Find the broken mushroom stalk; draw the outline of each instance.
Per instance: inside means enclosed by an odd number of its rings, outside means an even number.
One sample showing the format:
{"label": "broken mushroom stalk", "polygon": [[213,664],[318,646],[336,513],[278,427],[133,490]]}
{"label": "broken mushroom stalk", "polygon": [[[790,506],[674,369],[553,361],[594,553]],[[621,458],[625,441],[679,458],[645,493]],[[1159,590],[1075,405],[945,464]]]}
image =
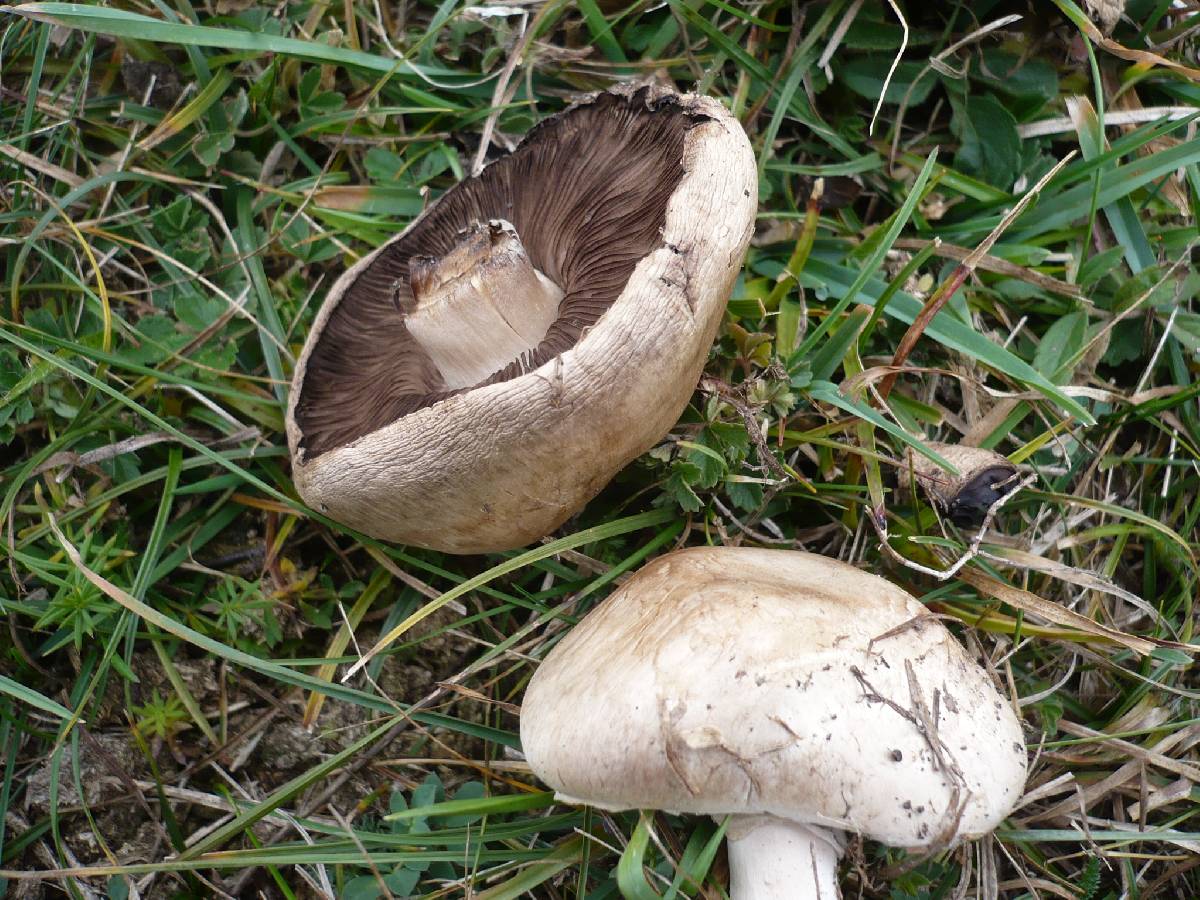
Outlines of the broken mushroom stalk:
{"label": "broken mushroom stalk", "polygon": [[898,487],[903,494],[909,492],[914,477],[941,513],[957,525],[964,526],[978,525],[992,506],[1017,485],[1018,470],[1015,465],[999,453],[983,448],[938,442],[926,442],[926,446],[953,465],[959,474],[948,472],[932,460],[910,449],[907,453],[905,463],[899,470]]}
{"label": "broken mushroom stalk", "polygon": [[515,360],[526,360],[542,341],[556,317],[564,291],[533,266],[514,227],[505,220],[476,223],[459,233],[459,242],[443,257],[416,256],[409,260],[410,293],[398,298],[409,333],[433,362],[447,389],[467,388],[496,373]]}
{"label": "broken mushroom stalk", "polygon": [[859,834],[895,847],[936,850],[992,831],[1012,809],[1023,791],[1027,761],[1020,723],[1012,708],[944,626],[914,598],[888,582],[839,562],[807,553],[739,548],[694,548],[665,555],[645,567],[580,622],[545,658],[528,685],[521,710],[521,743],[532,770],[564,800],[612,810],[648,809],[731,818],[727,832],[732,900],[829,900],[838,896],[837,867],[847,833]]}
{"label": "broken mushroom stalk", "polygon": [[330,289],[295,369],[286,425],[295,483],[304,501],[330,517],[377,538],[461,554],[523,547],[554,530],[604,487],[618,470],[658,442],[682,413],[700,375],[753,230],[758,188],[754,155],[739,122],[715,100],[654,87],[623,86],[587,98],[536,126],[512,152],[451,189],[399,235],[352,267]]}

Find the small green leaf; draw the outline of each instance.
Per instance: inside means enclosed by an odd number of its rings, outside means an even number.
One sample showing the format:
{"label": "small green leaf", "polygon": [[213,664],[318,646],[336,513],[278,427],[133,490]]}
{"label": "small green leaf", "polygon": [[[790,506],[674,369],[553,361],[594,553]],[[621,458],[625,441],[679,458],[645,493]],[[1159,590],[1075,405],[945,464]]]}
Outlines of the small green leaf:
{"label": "small green leaf", "polygon": [[428,814],[423,810],[438,802],[444,795],[444,789],[440,779],[435,773],[430,773],[421,784],[412,791],[411,807],[407,814],[416,817],[423,817]]}
{"label": "small green leaf", "polygon": [[[879,2],[866,3],[853,18],[843,37],[842,44],[848,48],[894,52],[905,38],[905,33],[903,28],[883,3]],[[936,38],[936,33],[918,28],[910,28],[908,35],[909,46],[913,47],[929,43]]]}
{"label": "small green leaf", "polygon": [[973,95],[964,100],[952,100],[954,111],[951,126],[961,145],[955,158],[956,166],[994,186],[1006,190],[1011,188],[1020,171],[1021,145],[1013,115],[993,97],[985,95]]}
{"label": "small green leaf", "polygon": [[735,477],[731,477],[726,480],[725,485],[726,494],[738,509],[747,512],[753,512],[761,506],[763,497],[763,487],[759,483],[739,480]]}
{"label": "small green leaf", "polygon": [[1087,315],[1082,312],[1075,312],[1060,317],[1048,328],[1038,347],[1033,360],[1034,368],[1057,383],[1069,380],[1069,372],[1059,374],[1064,360],[1072,356],[1082,345],[1087,326]]}
{"label": "small green leaf", "polygon": [[392,874],[383,876],[383,881],[396,898],[411,897],[420,878],[421,873],[410,868],[398,866]]}
{"label": "small green leaf", "polygon": [[1048,734],[1054,734],[1057,730],[1057,725],[1063,714],[1065,708],[1062,699],[1054,693],[1038,701],[1033,706],[1041,720],[1042,729]]}
{"label": "small green leaf", "polygon": [[[848,88],[864,98],[876,100],[883,89],[893,57],[880,54],[853,58],[838,68],[837,76]],[[922,76],[923,64],[913,61],[902,61],[897,66],[891,80],[887,82],[887,89],[884,99],[885,103],[898,104],[907,98],[908,106],[915,106],[924,102],[937,81],[932,70],[926,70]]]}
{"label": "small green leaf", "polygon": [[[715,449],[696,442],[680,440],[677,444],[688,451],[686,458],[689,463],[695,466],[699,473],[698,477],[693,483],[702,488],[712,488],[725,473],[727,469],[725,458]],[[702,440],[704,435],[697,436]]]}
{"label": "small green leaf", "polygon": [[1142,321],[1128,321],[1117,322],[1111,333],[1108,346],[1101,360],[1105,365],[1116,366],[1132,362],[1140,358],[1143,352],[1145,339],[1145,329]]}
{"label": "small green leaf", "polygon": [[320,90],[321,70],[315,67],[309,69],[302,78],[298,88],[298,95],[301,113],[305,118],[323,115],[336,112],[345,106],[345,98],[341,93],[333,91],[324,91]]}
{"label": "small green leaf", "polygon": [[982,52],[979,64],[971,67],[970,74],[973,80],[1006,95],[1029,102],[1035,112],[1059,95],[1058,75],[1053,65],[1044,57],[1033,55],[1017,55],[998,48],[986,48]]}
{"label": "small green leaf", "polygon": [[703,504],[699,497],[693,489],[692,485],[697,483],[702,476],[699,467],[692,463],[682,460],[676,460],[672,465],[670,474],[664,484],[664,492],[671,498],[683,509],[689,512],[697,512],[702,508]]}
{"label": "small green leaf", "polygon": [[193,145],[193,153],[200,162],[210,169],[215,166],[223,153],[227,152],[234,147],[234,137],[227,133],[208,133],[200,136]]}
{"label": "small green leaf", "polygon": [[750,438],[743,423],[713,422],[705,428],[705,433],[712,441],[705,439],[708,446],[720,446],[725,457],[732,462],[739,462],[745,459],[750,447]]}
{"label": "small green leaf", "polygon": [[342,890],[342,897],[346,900],[377,900],[381,895],[380,885],[374,875],[365,875],[353,878],[347,881]]}
{"label": "small green leaf", "polygon": [[226,303],[222,299],[201,293],[197,291],[191,291],[176,298],[174,305],[174,310],[177,320],[198,331],[202,330],[210,325],[219,317],[226,307]]}
{"label": "small green leaf", "polygon": [[369,179],[373,182],[387,182],[397,180],[406,167],[404,159],[398,154],[381,147],[373,147],[366,152],[363,161],[363,165]]}
{"label": "small green leaf", "polygon": [[780,299],[778,315],[776,322],[776,337],[775,346],[776,352],[781,359],[787,359],[795,348],[796,340],[799,328],[802,306],[799,302],[788,297],[784,297]]}
{"label": "small green leaf", "polygon": [[1092,255],[1081,265],[1078,275],[1078,283],[1085,289],[1093,286],[1105,276],[1117,269],[1125,252],[1125,248],[1121,246],[1116,246]]}
{"label": "small green leaf", "polygon": [[496,811],[487,809],[486,800],[491,799],[486,797],[486,787],[482,782],[472,781],[464,784],[455,792],[453,801],[448,801],[462,805],[463,813],[456,815],[447,815],[443,821],[444,826],[449,828],[462,827],[479,821],[487,811]]}

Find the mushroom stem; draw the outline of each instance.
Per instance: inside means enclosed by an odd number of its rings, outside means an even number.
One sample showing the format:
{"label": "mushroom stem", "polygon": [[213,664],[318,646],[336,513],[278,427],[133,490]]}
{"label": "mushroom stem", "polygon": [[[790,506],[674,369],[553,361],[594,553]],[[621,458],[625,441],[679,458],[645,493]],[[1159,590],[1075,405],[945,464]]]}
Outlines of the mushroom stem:
{"label": "mushroom stem", "polygon": [[840,833],[816,826],[802,824],[768,815],[734,816],[727,833],[727,843],[730,871],[730,900],[837,900],[842,896],[837,881],[837,864],[844,848]]}
{"label": "mushroom stem", "polygon": [[408,263],[412,300],[402,303],[408,329],[438,369],[448,390],[473,386],[535,349],[545,336],[556,317],[563,291],[533,266],[512,224],[502,219],[474,224],[459,236],[459,242],[443,257],[413,256]]}

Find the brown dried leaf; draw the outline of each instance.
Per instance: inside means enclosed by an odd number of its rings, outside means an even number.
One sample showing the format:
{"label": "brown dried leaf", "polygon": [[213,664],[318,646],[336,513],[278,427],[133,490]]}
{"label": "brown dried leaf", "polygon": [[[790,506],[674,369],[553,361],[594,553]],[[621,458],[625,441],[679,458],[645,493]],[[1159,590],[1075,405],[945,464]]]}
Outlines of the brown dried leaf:
{"label": "brown dried leaf", "polygon": [[1154,607],[1137,595],[1122,588],[1103,576],[1015,548],[1007,547],[992,547],[982,555],[994,561],[1008,564],[1016,567],[1040,572],[1081,587],[1120,598],[1132,605],[1159,624],[1163,624],[1162,616]]}
{"label": "brown dried leaf", "polygon": [[[1191,214],[1187,191],[1182,178],[1177,174],[1169,174],[1156,182],[1160,190],[1160,195],[1174,206],[1183,217]],[[1113,104],[1114,110],[1139,111],[1145,108],[1135,88],[1131,87],[1122,92],[1114,90],[1116,97]],[[1150,156],[1178,145],[1180,140],[1165,135],[1137,148],[1138,156]],[[1126,133],[1136,130],[1137,125],[1121,125],[1121,130]]]}
{"label": "brown dried leaf", "polygon": [[1172,60],[1153,52],[1128,48],[1107,37],[1093,24],[1087,21],[1078,21],[1079,26],[1093,43],[1110,53],[1122,59],[1151,66],[1164,66],[1195,80],[1200,80],[1200,70]]}
{"label": "brown dried leaf", "polygon": [[957,574],[958,578],[985,594],[1023,611],[1055,625],[1071,628],[1084,633],[1122,646],[1142,656],[1149,656],[1157,648],[1170,648],[1192,653],[1197,649],[1191,645],[1159,639],[1134,636],[1099,623],[1030,592],[1013,586],[973,569],[965,567]]}

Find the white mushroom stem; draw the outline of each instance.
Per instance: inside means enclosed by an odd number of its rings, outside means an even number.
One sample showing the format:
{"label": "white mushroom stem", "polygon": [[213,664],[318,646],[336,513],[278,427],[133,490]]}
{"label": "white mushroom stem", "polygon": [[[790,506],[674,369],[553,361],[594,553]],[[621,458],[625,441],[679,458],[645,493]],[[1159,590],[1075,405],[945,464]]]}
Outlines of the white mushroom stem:
{"label": "white mushroom stem", "polygon": [[838,900],[841,896],[837,881],[837,864],[844,848],[840,833],[767,815],[734,816],[726,835],[730,870],[730,900]]}
{"label": "white mushroom stem", "polygon": [[440,372],[447,389],[472,387],[537,347],[556,318],[563,291],[533,266],[513,226],[505,220],[493,220],[470,227],[451,251],[442,257],[412,257],[409,267],[412,302],[405,304],[406,324],[411,335],[421,345]]}

